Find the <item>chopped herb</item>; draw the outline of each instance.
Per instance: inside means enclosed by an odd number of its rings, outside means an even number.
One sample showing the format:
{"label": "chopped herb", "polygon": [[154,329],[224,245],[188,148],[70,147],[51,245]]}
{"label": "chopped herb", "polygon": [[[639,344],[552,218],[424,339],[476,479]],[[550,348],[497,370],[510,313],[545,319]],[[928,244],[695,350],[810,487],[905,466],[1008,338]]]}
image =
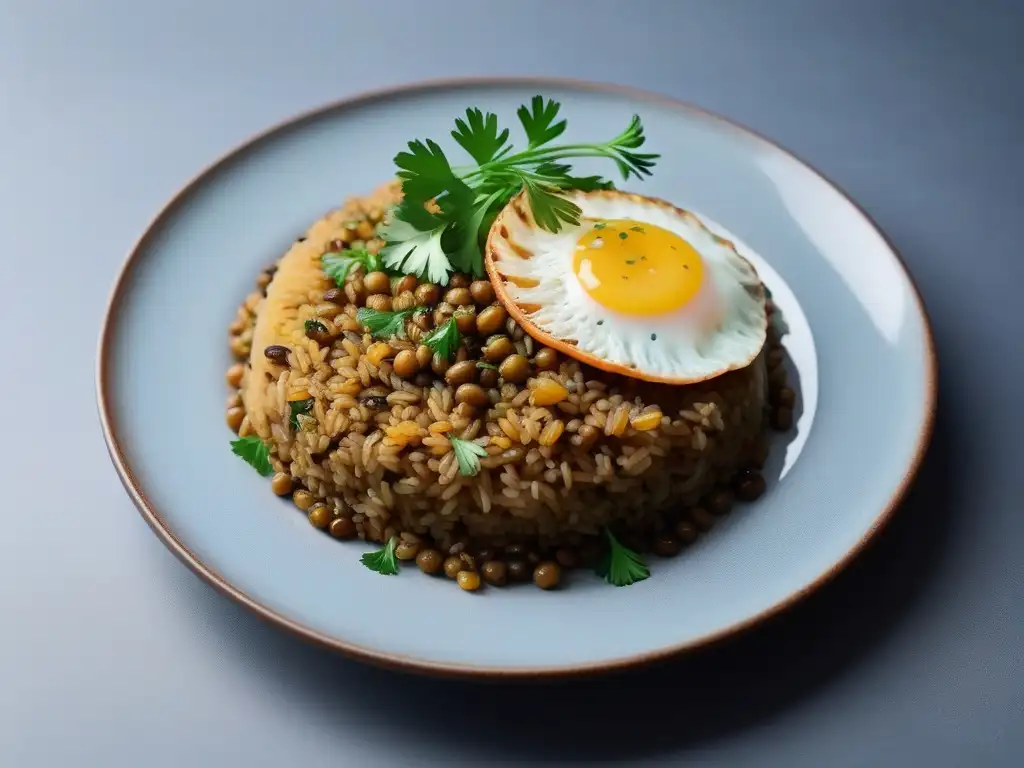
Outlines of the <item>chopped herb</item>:
{"label": "chopped herb", "polygon": [[630,278],[627,276],[623,275],[622,278],[623,280],[627,280]]}
{"label": "chopped herb", "polygon": [[379,311],[364,306],[357,311],[357,321],[370,331],[371,335],[378,338],[389,338],[404,336],[405,320],[417,312],[426,311],[424,307],[415,307],[411,309],[400,311]]}
{"label": "chopped herb", "polygon": [[671,245],[668,247],[672,250],[677,250],[677,248],[675,246]]}
{"label": "chopped herb", "polygon": [[296,242],[301,243],[306,241],[306,236],[301,236],[297,238]]}
{"label": "chopped herb", "polygon": [[247,462],[263,476],[268,476],[273,473],[273,468],[269,460],[269,447],[259,436],[251,435],[231,441],[232,452]]}
{"label": "chopped herb", "polygon": [[304,432],[311,432],[317,430],[317,421],[314,417],[304,414],[299,414],[295,417],[299,428]]}
{"label": "chopped herb", "polygon": [[289,402],[290,413],[289,422],[294,430],[299,430],[299,425],[297,416],[307,414],[313,409],[314,402],[313,397],[301,400],[293,401]]}
{"label": "chopped herb", "polygon": [[396,575],[399,569],[398,562],[395,551],[397,544],[397,537],[391,537],[385,545],[379,550],[363,554],[360,559],[361,563],[371,570],[383,575]]}
{"label": "chopped herb", "polygon": [[687,264],[683,264],[683,268],[686,270],[689,270],[689,266]]}
{"label": "chopped herb", "polygon": [[451,437],[450,439],[460,472],[464,476],[475,476],[480,470],[480,463],[479,459],[487,456],[486,450],[481,446],[473,442]]}
{"label": "chopped herb", "polygon": [[619,232],[618,236],[620,240],[624,240],[628,238],[628,233],[626,232]]}
{"label": "chopped herb", "polygon": [[426,334],[421,339],[422,343],[427,345],[431,350],[445,359],[451,360],[455,355],[461,341],[461,336],[455,318],[451,317],[445,323]]}
{"label": "chopped herb", "polygon": [[630,231],[640,233],[645,233],[644,227],[640,226],[632,226],[634,227],[630,227]]}
{"label": "chopped herb", "polygon": [[352,267],[358,264],[365,267],[367,273],[380,270],[382,265],[379,257],[364,248],[352,248],[341,251],[325,253],[321,258],[322,270],[333,279],[338,287],[344,287],[345,280]]}
{"label": "chopped herb", "polygon": [[649,338],[653,341],[657,340],[657,335],[656,333],[652,333]]}
{"label": "chopped herb", "polygon": [[595,222],[593,225],[593,229],[597,230],[601,230],[607,227],[607,223],[603,222]]}
{"label": "chopped herb", "polygon": [[647,259],[647,257],[642,255],[638,258],[640,258],[640,261],[646,261]]}
{"label": "chopped herb", "polygon": [[598,320],[596,324],[599,326],[604,324],[604,320],[602,319],[600,320]]}
{"label": "chopped herb", "polygon": [[628,259],[624,262],[628,265],[631,265],[636,264],[636,260],[632,259]]}
{"label": "chopped herb", "polygon": [[326,325],[318,320],[306,320],[304,323],[304,330],[307,335],[316,334],[328,334],[328,329]]}
{"label": "chopped herb", "polygon": [[575,177],[567,160],[582,157],[603,157],[612,160],[624,178],[649,176],[658,155],[636,151],[645,143],[642,123],[636,115],[621,134],[603,143],[550,144],[565,131],[567,122],[559,117],[560,103],[538,95],[516,112],[526,134],[527,147],[514,153],[508,128],[500,129],[497,115],[472,107],[456,120],[451,136],[468,154],[476,165],[458,168],[451,165],[442,148],[434,140],[413,140],[394,159],[402,185],[403,201],[390,211],[378,233],[387,243],[381,253],[382,265],[443,284],[454,269],[483,276],[482,244],[498,212],[516,193],[525,192],[534,218],[543,229],[557,233],[564,224],[580,224],[581,209],[561,194],[568,190],[613,189],[613,184],[599,176]]}
{"label": "chopped herb", "polygon": [[484,361],[477,361],[476,366],[481,369],[499,370],[498,366]]}
{"label": "chopped herb", "polygon": [[598,575],[603,577],[608,583],[618,587],[630,585],[648,578],[650,574],[649,570],[639,554],[622,545],[606,527],[604,532],[608,542],[608,551],[596,570]]}

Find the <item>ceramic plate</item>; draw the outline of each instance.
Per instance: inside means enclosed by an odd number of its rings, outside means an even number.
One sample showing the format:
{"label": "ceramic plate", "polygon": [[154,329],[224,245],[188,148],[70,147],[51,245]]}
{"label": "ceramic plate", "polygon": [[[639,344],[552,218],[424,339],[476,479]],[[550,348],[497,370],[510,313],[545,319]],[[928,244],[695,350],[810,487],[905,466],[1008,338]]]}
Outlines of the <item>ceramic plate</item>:
{"label": "ceramic plate", "polygon": [[[114,289],[99,350],[98,385],[101,418],[114,463],[136,505],[166,546],[217,589],[286,629],[363,659],[422,671],[507,676],[594,672],[646,662],[721,638],[781,610],[831,577],[877,532],[903,496],[929,439],[936,396],[935,360],[928,323],[918,294],[894,250],[864,212],[819,174],[771,142],[739,126],[688,105],[627,89],[557,81],[513,80],[427,84],[359,97],[301,116],[252,140],[203,172],[166,206],[133,249]],[[775,439],[767,494],[731,515],[681,557],[657,561],[651,578],[627,588],[612,588],[588,572],[575,572],[567,590],[491,589],[474,596],[413,572],[386,579],[360,566],[361,542],[340,543],[311,529],[302,515],[270,494],[268,483],[230,453],[224,415],[227,324],[261,268],[280,255],[309,224],[351,194],[363,194],[393,175],[392,157],[413,137],[447,137],[453,119],[471,105],[494,111],[513,125],[515,108],[538,92],[562,102],[571,141],[616,135],[635,112],[643,117],[649,149],[663,155],[651,179],[629,187],[692,210],[754,262],[789,323],[785,346],[800,391],[795,429]]]}

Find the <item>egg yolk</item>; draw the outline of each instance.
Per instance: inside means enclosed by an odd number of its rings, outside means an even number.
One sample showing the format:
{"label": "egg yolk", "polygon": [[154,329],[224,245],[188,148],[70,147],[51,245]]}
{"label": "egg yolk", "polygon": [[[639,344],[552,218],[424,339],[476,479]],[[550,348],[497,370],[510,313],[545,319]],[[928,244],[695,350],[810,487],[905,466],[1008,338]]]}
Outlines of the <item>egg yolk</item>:
{"label": "egg yolk", "polygon": [[606,308],[629,315],[654,315],[666,313],[684,306],[696,295],[702,283],[704,270],[700,255],[688,242],[672,232],[657,226],[629,219],[599,219],[591,222],[591,226],[577,242],[573,265],[575,275],[591,297]]}

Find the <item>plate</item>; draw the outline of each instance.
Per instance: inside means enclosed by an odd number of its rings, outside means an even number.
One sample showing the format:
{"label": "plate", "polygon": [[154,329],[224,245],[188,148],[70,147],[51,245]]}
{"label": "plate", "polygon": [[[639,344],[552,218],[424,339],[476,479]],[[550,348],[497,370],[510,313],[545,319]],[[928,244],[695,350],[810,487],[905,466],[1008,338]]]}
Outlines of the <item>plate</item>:
{"label": "plate", "polygon": [[[648,662],[722,638],[775,614],[825,582],[853,557],[890,517],[906,490],[930,438],[936,397],[936,363],[930,329],[919,295],[893,247],[861,209],[821,175],[764,137],[692,106],[640,91],[585,83],[530,79],[428,83],[360,96],[302,115],[255,138],[199,174],[161,211],[133,248],[113,290],[99,348],[97,378],[100,417],[113,462],[135,504],[161,540],[188,566],[223,593],[287,630],[364,660],[423,672],[494,676],[539,676],[600,672]],[[350,194],[364,194],[393,175],[392,157],[413,137],[446,137],[455,117],[474,104],[514,123],[515,108],[538,92],[560,101],[569,123],[568,141],[617,134],[635,112],[643,118],[650,149],[663,155],[651,180],[629,187],[693,210],[755,263],[787,320],[786,348],[800,394],[795,430],[776,439],[767,494],[730,516],[681,557],[656,562],[652,579],[617,589],[584,572],[565,590],[492,589],[475,596],[417,574],[385,579],[359,565],[360,543],[343,544],[314,532],[295,509],[271,496],[266,482],[230,453],[223,414],[228,356],[225,330],[259,270],[282,253],[307,226]]]}

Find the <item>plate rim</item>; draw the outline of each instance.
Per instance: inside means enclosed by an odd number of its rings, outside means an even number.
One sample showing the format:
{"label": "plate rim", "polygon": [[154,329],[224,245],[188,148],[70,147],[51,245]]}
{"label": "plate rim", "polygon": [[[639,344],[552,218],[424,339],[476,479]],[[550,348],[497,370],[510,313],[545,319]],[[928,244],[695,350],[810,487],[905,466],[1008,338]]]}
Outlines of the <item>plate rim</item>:
{"label": "plate rim", "polygon": [[[107,450],[119,478],[138,512],[163,544],[198,577],[219,592],[267,622],[309,642],[363,662],[390,669],[443,677],[497,679],[550,679],[594,675],[644,666],[732,638],[787,611],[834,579],[868,546],[894,515],[921,467],[934,431],[938,392],[938,365],[932,326],[923,297],[900,252],[870,214],[836,183],[810,163],[777,142],[736,121],[686,101],[638,87],[576,78],[514,75],[425,79],[369,90],[313,107],[280,121],[238,143],[190,177],[153,215],[133,244],[116,275],[103,315],[96,354],[95,383],[99,420]],[[140,255],[163,223],[208,176],[264,141],[330,113],[340,112],[405,95],[472,87],[515,87],[588,91],[646,101],[717,122],[758,139],[809,170],[842,197],[888,247],[909,286],[922,325],[925,357],[924,414],[913,454],[896,489],[861,538],[817,578],[768,607],[737,622],[689,640],[638,653],[595,662],[522,667],[502,667],[427,660],[379,650],[323,633],[260,603],[204,562],[181,541],[146,495],[131,468],[115,430],[109,389],[112,352],[111,340],[122,298]]]}

